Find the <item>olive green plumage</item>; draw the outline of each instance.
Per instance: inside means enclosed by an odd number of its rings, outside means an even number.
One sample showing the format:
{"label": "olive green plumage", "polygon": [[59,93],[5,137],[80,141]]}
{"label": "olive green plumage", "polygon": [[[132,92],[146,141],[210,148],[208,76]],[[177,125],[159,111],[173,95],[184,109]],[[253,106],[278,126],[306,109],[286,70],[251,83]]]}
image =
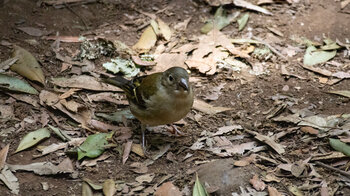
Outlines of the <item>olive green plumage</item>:
{"label": "olive green plumage", "polygon": [[125,91],[130,105],[130,109],[136,118],[146,125],[153,126],[173,123],[183,118],[190,110],[193,104],[193,92],[192,87],[189,82],[189,77],[187,71],[180,67],[172,67],[165,71],[135,78],[131,80],[128,80],[120,76],[119,76],[105,80],[106,82],[119,87]]}

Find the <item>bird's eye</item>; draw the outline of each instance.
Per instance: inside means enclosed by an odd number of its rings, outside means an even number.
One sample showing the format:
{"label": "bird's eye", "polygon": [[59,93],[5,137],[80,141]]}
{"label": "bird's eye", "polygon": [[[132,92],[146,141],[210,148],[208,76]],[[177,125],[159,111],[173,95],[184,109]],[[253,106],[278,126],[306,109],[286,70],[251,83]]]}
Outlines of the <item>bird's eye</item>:
{"label": "bird's eye", "polygon": [[171,83],[174,79],[172,75],[169,75],[169,80]]}

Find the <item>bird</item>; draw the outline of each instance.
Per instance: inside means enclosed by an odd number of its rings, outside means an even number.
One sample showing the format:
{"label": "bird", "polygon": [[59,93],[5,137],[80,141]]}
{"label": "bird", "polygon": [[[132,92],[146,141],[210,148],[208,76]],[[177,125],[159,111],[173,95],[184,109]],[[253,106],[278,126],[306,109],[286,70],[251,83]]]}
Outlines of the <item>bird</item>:
{"label": "bird", "polygon": [[[159,72],[148,75],[140,76],[129,80],[121,76],[112,77],[102,80],[105,82],[121,88],[125,93],[128,100],[131,113],[141,122],[142,146],[145,152],[145,132],[146,126],[154,126],[171,124],[184,118],[190,111],[192,107],[194,99],[194,95],[192,86],[189,81],[189,76],[187,71],[181,67],[171,67],[163,72]],[[173,126],[176,132],[180,132],[174,126]]]}

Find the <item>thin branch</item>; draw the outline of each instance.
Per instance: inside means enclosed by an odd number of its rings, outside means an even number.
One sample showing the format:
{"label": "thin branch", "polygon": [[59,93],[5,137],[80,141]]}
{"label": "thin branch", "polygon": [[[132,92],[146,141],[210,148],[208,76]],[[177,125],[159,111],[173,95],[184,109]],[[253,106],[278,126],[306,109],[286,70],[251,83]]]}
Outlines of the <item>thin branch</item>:
{"label": "thin branch", "polygon": [[319,161],[316,161],[315,164],[319,166],[321,166],[330,170],[334,171],[347,177],[350,178],[350,173],[336,168],[329,165],[323,163]]}

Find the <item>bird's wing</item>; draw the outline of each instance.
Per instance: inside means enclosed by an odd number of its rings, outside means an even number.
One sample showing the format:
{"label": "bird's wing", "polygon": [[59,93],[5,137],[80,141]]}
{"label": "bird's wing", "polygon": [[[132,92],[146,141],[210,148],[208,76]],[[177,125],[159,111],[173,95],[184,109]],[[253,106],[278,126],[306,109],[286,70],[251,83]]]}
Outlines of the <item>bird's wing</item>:
{"label": "bird's wing", "polygon": [[133,95],[133,90],[135,87],[132,81],[128,80],[121,76],[115,76],[117,77],[105,78],[107,79],[102,79],[103,82],[111,84],[120,88],[127,94]]}
{"label": "bird's wing", "polygon": [[133,97],[136,99],[133,99],[134,103],[136,103],[138,106],[146,108],[147,107],[146,102],[149,98],[157,92],[158,84],[160,81],[161,77],[161,73],[157,73],[149,75],[138,77],[136,78],[132,81],[135,87]]}
{"label": "bird's wing", "polygon": [[122,89],[125,93],[129,101],[139,106],[139,107],[146,108],[145,103],[142,98],[141,93],[138,89],[142,81],[145,76],[138,77],[133,79],[134,80],[128,80],[121,76],[117,76],[115,77],[110,78],[106,79],[103,79],[102,81],[116,86]]}
{"label": "bird's wing", "polygon": [[103,79],[104,82],[117,86],[122,89],[123,89],[126,94],[129,101],[142,108],[147,108],[146,101],[147,100],[153,95],[157,92],[158,84],[160,81],[162,73],[156,73],[154,74],[137,77],[132,80],[128,80],[120,76],[112,77],[114,78]]}

